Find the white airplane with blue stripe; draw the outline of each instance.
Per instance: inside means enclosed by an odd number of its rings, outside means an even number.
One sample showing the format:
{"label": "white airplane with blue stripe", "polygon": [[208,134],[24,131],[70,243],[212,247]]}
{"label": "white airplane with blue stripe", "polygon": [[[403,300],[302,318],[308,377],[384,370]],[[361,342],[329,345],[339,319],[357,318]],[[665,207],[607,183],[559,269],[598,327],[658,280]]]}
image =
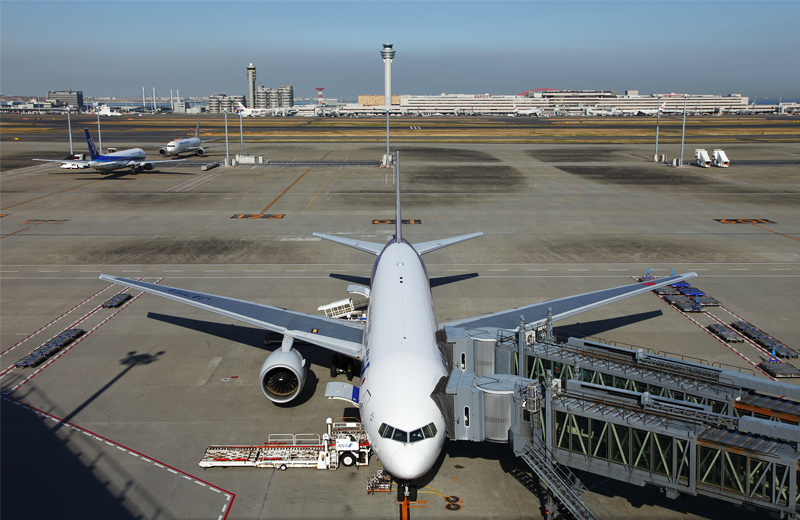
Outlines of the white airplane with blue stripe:
{"label": "white airplane with blue stripe", "polygon": [[365,324],[296,312],[268,305],[101,274],[102,279],[184,303],[284,335],[282,346],[269,355],[260,370],[260,387],[266,397],[276,403],[288,403],[300,394],[306,377],[307,363],[292,346],[295,338],[361,361],[360,388],[350,387],[341,383],[329,383],[328,388],[339,388],[347,399],[357,403],[369,441],[383,467],[402,484],[408,494],[413,480],[423,476],[433,467],[444,445],[446,434],[444,413],[431,396],[449,374],[446,361],[436,342],[436,332],[447,325],[469,328],[483,327],[518,328],[521,315],[527,324],[535,327],[545,323],[549,307],[554,321],[695,276],[693,272],[548,301],[497,313],[438,324],[431,291],[432,284],[440,285],[428,276],[422,255],[482,235],[480,232],[411,245],[403,236],[398,172],[395,235],[386,245],[318,233],[314,235],[376,256],[370,279],[369,302]]}
{"label": "white airplane with blue stripe", "polygon": [[60,160],[52,159],[33,159],[34,161],[53,162],[58,162],[62,164],[75,165],[82,167],[89,167],[104,173],[108,173],[113,171],[127,168],[131,169],[133,173],[137,173],[143,170],[152,170],[157,163],[173,162],[177,162],[182,160],[172,160],[150,161],[145,160],[146,154],[144,150],[140,148],[129,149],[106,154],[102,154],[98,151],[88,130],[84,129],[90,154],[90,160],[78,160],[64,159]]}

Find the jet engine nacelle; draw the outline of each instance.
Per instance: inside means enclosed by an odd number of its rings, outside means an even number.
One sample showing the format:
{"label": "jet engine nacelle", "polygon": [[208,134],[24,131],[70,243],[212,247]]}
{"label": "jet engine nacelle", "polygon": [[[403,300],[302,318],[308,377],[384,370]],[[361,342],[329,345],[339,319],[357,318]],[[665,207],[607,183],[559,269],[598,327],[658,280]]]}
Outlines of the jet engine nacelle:
{"label": "jet engine nacelle", "polygon": [[205,155],[206,152],[205,151],[203,148],[199,148],[196,150],[196,154],[199,156],[201,156]]}
{"label": "jet engine nacelle", "polygon": [[143,168],[146,170],[153,170],[154,166],[152,163],[144,163]]}
{"label": "jet engine nacelle", "polygon": [[167,154],[167,152],[166,148],[160,148],[159,150],[159,154],[162,155],[162,156]]}
{"label": "jet engine nacelle", "polygon": [[291,401],[299,395],[304,385],[307,371],[306,363],[300,353],[294,349],[286,351],[279,349],[268,356],[261,368],[259,379],[262,392],[267,398],[276,403],[285,403]]}

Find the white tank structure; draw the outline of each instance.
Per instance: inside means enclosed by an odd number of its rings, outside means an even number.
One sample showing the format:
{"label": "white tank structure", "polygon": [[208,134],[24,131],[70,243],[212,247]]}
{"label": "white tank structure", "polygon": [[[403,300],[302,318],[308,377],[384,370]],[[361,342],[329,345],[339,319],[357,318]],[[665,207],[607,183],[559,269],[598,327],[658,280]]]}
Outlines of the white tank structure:
{"label": "white tank structure", "polygon": [[256,72],[256,68],[251,62],[247,68],[248,95],[248,108],[252,109],[256,108],[255,103],[255,88]]}
{"label": "white tank structure", "polygon": [[389,110],[391,106],[391,65],[396,52],[393,49],[393,44],[389,43],[385,43],[381,52],[381,55],[384,62],[385,76],[385,105],[387,110]]}

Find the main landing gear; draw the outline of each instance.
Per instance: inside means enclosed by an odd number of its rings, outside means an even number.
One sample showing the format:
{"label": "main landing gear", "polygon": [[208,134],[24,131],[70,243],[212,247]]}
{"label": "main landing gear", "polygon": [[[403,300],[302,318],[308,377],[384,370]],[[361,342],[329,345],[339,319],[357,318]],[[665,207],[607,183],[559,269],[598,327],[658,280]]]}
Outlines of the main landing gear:
{"label": "main landing gear", "polygon": [[352,380],[354,376],[360,373],[360,365],[359,361],[349,357],[338,354],[334,354],[331,362],[330,375],[335,378],[339,374],[346,374],[348,381]]}

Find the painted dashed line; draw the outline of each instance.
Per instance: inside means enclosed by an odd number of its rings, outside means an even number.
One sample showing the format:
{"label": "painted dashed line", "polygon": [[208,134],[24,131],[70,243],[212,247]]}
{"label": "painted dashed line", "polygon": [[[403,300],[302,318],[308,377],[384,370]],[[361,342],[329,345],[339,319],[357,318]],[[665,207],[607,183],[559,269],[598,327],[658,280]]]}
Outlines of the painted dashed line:
{"label": "painted dashed line", "polygon": [[103,292],[115,285],[110,283],[108,286],[94,294],[82,302],[76,305],[39,329],[29,335],[28,336],[0,354],[3,355],[29,340],[37,334],[52,325],[88,302]]}
{"label": "painted dashed line", "polygon": [[[115,312],[108,316],[102,321],[70,344],[56,355],[48,360],[38,371],[33,373],[11,389],[11,391],[15,391],[32,379],[42,370],[48,367],[78,344],[88,337],[108,321],[130,305],[144,293],[140,294],[130,299]],[[89,313],[69,327],[71,328],[79,324],[102,308],[102,305],[99,305]],[[6,375],[5,371],[4,373],[0,374],[0,379]],[[159,283],[164,278],[159,278],[155,283]],[[126,286],[120,293],[128,289]]]}
{"label": "painted dashed line", "polygon": [[70,427],[75,430],[85,434],[106,444],[138,457],[148,463],[152,462],[154,466],[167,470],[188,480],[192,481],[217,493],[224,493],[226,498],[226,504],[223,504],[221,518],[227,518],[233,503],[232,497],[235,498],[235,494],[229,493],[225,490],[182,471],[174,469],[167,465],[160,464],[131,449],[97,435],[79,426],[66,422],[59,418],[32,406],[29,407],[18,401],[3,396],[4,400],[19,406],[22,406],[40,415],[53,421]]}
{"label": "painted dashed line", "polygon": [[662,301],[666,303],[671,308],[695,324],[706,333],[745,361],[753,367],[761,372],[771,380],[776,381],[777,380],[765,372],[755,363],[731,345],[725,342],[715,334],[710,331],[705,327],[693,318],[679,309],[672,305],[668,304],[665,300],[655,293],[651,292]]}

